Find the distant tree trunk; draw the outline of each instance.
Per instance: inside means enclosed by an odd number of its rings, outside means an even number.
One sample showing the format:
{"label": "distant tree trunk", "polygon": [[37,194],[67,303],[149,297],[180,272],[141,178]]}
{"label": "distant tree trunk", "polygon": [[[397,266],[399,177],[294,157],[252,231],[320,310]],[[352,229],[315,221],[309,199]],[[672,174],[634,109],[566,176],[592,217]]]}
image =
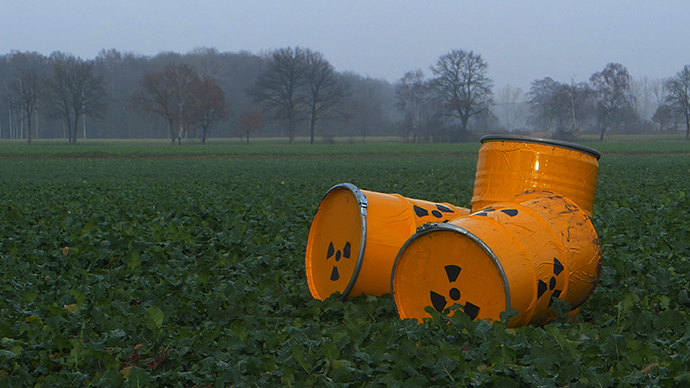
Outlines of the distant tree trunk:
{"label": "distant tree trunk", "polygon": [[176,137],[175,135],[174,122],[171,117],[170,119],[169,117],[168,121],[170,134],[172,143],[170,144],[174,146],[175,144]]}
{"label": "distant tree trunk", "polygon": [[461,122],[460,135],[461,139],[459,140],[463,140],[464,137],[467,132],[468,123],[469,117],[468,115],[462,115],[461,118]]}
{"label": "distant tree trunk", "polygon": [[77,141],[77,136],[79,127],[78,123],[79,124],[78,116],[76,117],[75,117],[72,135],[72,139],[71,144],[76,145]]}
{"label": "distant tree trunk", "polygon": [[294,109],[291,109],[289,115],[289,144],[294,144],[295,134],[295,122],[295,113]]}
{"label": "distant tree trunk", "polygon": [[314,144],[315,127],[317,111],[316,108],[316,102],[313,102],[312,105],[310,115],[310,144]]}
{"label": "distant tree trunk", "polygon": [[31,117],[28,117],[27,137],[28,141],[28,145],[31,145],[32,137],[32,128]]}
{"label": "distant tree trunk", "polygon": [[610,112],[608,113],[607,113],[603,121],[603,123],[600,136],[600,141],[603,141],[604,137],[605,134],[609,126],[609,118],[611,114]]}

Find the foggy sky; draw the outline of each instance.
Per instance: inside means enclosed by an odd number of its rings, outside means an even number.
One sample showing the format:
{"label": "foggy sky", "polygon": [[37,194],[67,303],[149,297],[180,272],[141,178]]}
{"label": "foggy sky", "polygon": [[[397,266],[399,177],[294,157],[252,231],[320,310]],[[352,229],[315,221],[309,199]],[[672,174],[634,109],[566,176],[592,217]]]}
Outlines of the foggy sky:
{"label": "foggy sky", "polygon": [[47,55],[54,51],[62,51],[88,59],[94,58],[104,47],[151,56],[165,50],[185,53],[197,47],[216,47],[220,52],[246,50],[256,53],[277,48],[297,45],[320,51],[340,71],[350,71],[394,82],[409,70],[420,68],[430,75],[429,67],[442,55],[454,49],[472,50],[482,55],[489,65],[488,74],[498,87],[508,84],[527,90],[531,81],[549,76],[560,82],[586,81],[593,72],[602,70],[608,62],[618,62],[626,66],[633,77],[665,78],[673,75],[690,63],[690,25],[687,21],[690,5],[687,0],[645,1],[544,0],[500,1],[325,0],[247,0],[243,1],[203,0],[192,1],[172,0],[3,0],[0,6],[0,55],[12,50],[37,51]]}

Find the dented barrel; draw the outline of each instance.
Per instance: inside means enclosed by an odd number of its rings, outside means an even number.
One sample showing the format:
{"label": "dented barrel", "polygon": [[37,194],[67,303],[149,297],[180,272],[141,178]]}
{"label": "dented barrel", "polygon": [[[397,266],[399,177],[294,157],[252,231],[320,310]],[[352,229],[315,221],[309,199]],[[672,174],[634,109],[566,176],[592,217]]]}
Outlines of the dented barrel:
{"label": "dented barrel", "polygon": [[335,186],[329,190],[320,203],[311,225],[308,237],[305,262],[309,288],[314,298],[323,300],[335,292],[340,292],[344,298],[351,294],[356,295],[364,294],[379,296],[390,292],[390,277],[394,261],[400,248],[420,225],[430,222],[446,222],[469,213],[469,209],[459,207],[446,203],[435,203],[422,200],[406,198],[397,194],[387,194],[362,190],[349,183],[344,183]]}
{"label": "dented barrel", "polygon": [[473,319],[499,319],[499,313],[514,307],[519,314],[509,324],[513,327],[528,325],[542,325],[555,316],[552,305],[556,298],[567,301],[573,310],[583,304],[595,289],[601,271],[601,247],[589,215],[570,199],[550,192],[533,192],[516,196],[509,202],[497,202],[470,215],[451,220],[447,223],[433,223],[424,226],[403,245],[396,259],[392,273],[391,286],[397,311],[401,318],[414,318],[420,321],[429,316],[425,309],[428,305],[440,312],[456,303]]}
{"label": "dented barrel", "polygon": [[602,156],[599,152],[591,148],[568,142],[507,135],[492,135],[481,138],[482,144],[479,151],[472,201],[472,212],[477,211],[494,203],[507,201],[517,195],[531,191],[549,191],[568,198],[574,202],[588,215],[592,215],[598,172],[598,159]]}

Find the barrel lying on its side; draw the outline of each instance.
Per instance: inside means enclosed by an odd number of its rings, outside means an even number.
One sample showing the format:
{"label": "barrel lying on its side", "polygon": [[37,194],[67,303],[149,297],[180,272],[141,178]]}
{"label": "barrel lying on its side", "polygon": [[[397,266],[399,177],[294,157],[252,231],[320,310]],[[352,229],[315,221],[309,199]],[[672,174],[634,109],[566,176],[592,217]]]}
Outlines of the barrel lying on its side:
{"label": "barrel lying on its side", "polygon": [[424,226],[404,244],[397,257],[392,274],[391,286],[397,310],[401,318],[415,318],[419,320],[429,316],[424,307],[431,306],[440,312],[456,303],[462,306],[462,310],[473,318],[499,319],[499,314],[512,307],[517,310],[518,316],[510,322],[510,326],[542,325],[555,315],[552,305],[554,299],[559,298],[569,303],[573,309],[581,305],[593,291],[598,281],[601,267],[601,251],[598,238],[589,216],[571,200],[548,192],[535,192],[517,196],[510,202],[496,203],[468,216],[457,218],[446,223],[435,223]]}
{"label": "barrel lying on its side", "polygon": [[415,233],[417,227],[428,222],[445,222],[470,213],[468,209],[459,207],[446,203],[435,203],[421,200],[406,198],[397,194],[386,194],[362,190],[351,184],[345,183],[332,187],[322,200],[312,221],[307,243],[306,256],[306,271],[309,288],[314,298],[323,300],[335,292],[340,292],[343,296],[364,294],[379,296],[390,292],[390,276],[397,253],[406,240]]}

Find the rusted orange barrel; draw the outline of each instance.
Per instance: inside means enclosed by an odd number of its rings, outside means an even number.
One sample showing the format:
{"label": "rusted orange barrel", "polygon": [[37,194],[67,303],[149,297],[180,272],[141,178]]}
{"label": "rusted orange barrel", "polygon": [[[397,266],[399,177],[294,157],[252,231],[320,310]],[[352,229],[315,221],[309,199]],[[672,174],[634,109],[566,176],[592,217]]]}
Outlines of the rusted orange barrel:
{"label": "rusted orange barrel", "polygon": [[364,294],[379,296],[390,292],[390,275],[397,253],[406,240],[415,233],[417,227],[427,222],[444,222],[469,213],[469,209],[457,207],[447,203],[435,203],[422,200],[406,198],[397,194],[386,194],[358,189],[353,184],[343,183],[335,186],[329,190],[320,203],[311,224],[306,249],[306,272],[309,288],[314,298],[323,300],[335,292],[340,292],[344,298],[351,294],[356,295]]}
{"label": "rusted orange barrel", "polygon": [[424,226],[403,245],[396,259],[392,275],[391,286],[396,307],[400,318],[415,318],[421,322],[429,314],[424,310],[428,305],[440,312],[458,302],[472,319],[499,319],[499,314],[511,307],[517,310],[518,316],[510,322],[510,326],[541,325],[555,316],[552,305],[554,299],[559,298],[569,303],[572,309],[579,307],[593,292],[599,279],[601,264],[601,251],[598,238],[589,216],[570,199],[547,192],[534,192],[517,196],[512,202],[496,203],[468,216],[457,218],[447,223],[432,223]]}
{"label": "rusted orange barrel", "polygon": [[519,194],[531,191],[549,191],[568,198],[575,202],[588,216],[592,214],[598,171],[598,160],[602,154],[593,149],[573,143],[558,141],[506,135],[490,135],[482,138],[479,152],[471,207],[473,212],[495,203],[509,200]]}

